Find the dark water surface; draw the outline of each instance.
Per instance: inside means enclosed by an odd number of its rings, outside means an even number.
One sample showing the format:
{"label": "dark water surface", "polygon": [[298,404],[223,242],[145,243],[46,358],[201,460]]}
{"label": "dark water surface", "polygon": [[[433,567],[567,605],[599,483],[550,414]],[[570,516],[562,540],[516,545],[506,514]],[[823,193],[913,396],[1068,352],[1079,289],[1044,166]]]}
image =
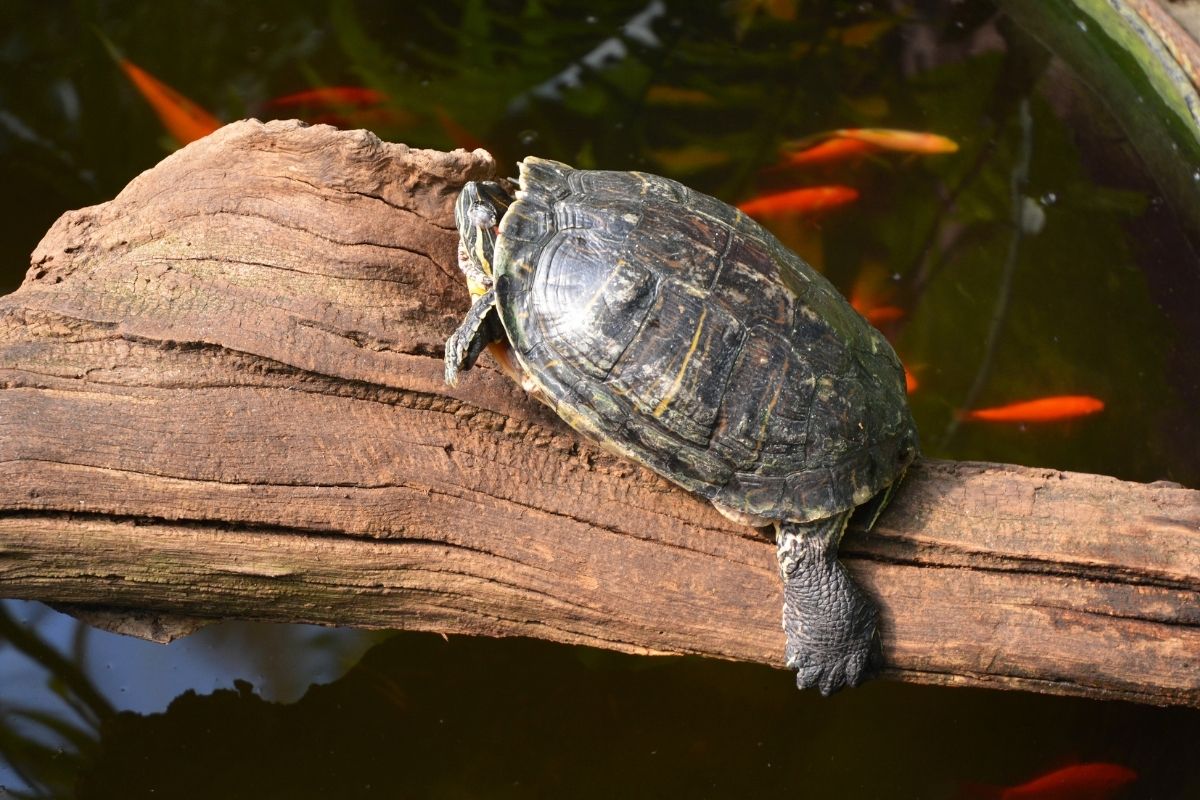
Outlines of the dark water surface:
{"label": "dark water surface", "polygon": [[[596,168],[642,169],[671,176],[730,202],[801,186],[840,184],[857,189],[857,202],[766,223],[853,298],[894,311],[880,323],[919,384],[910,397],[928,456],[999,461],[1200,485],[1200,136],[1177,119],[1101,27],[1066,3],[918,2],[482,2],[463,0],[405,4],[344,0],[243,3],[8,2],[0,10],[0,291],[16,289],[41,234],[65,210],[104,201],[177,145],[104,48],[98,30],[134,62],[221,119],[291,117],[370,128],[386,139],[423,147],[486,146],[505,164],[531,153]],[[0,782],[13,797],[284,797],[773,796],[875,798],[990,796],[983,786],[1012,786],[1066,765],[1111,761],[1139,774],[1116,798],[1200,798],[1200,711],[877,682],[828,700],[794,691],[784,671],[695,659],[647,659],[541,643],[243,624],[218,625],[166,647],[92,631],[37,604],[7,602],[0,623]],[[800,168],[777,169],[782,142],[837,128],[892,128],[946,135],[960,146],[951,154],[880,153]],[[957,412],[1059,395],[1083,395],[1103,402],[1102,412],[1050,424],[961,422]],[[356,87],[340,106],[277,100],[316,86]]]}

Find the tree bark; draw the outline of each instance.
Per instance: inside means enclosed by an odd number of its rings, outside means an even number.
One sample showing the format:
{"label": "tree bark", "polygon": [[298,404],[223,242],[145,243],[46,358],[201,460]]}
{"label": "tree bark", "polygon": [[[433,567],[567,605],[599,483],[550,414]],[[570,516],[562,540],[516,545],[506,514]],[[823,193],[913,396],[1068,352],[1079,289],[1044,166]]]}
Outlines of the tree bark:
{"label": "tree bark", "polygon": [[[495,166],[487,153],[421,151],[322,126],[244,121],[183,149],[136,179],[112,202],[63,215],[36,250],[24,285],[0,304],[0,595],[57,602],[157,639],[187,631],[183,618],[234,618],[536,637],[639,653],[691,653],[781,666],[784,647],[773,543],[647,471],[587,443],[500,374],[487,356],[452,389],[442,384],[441,347],[466,308],[467,296],[455,264],[454,197],[464,181],[492,176]],[[881,604],[886,674],[898,679],[1200,706],[1200,491],[1001,464],[918,462],[873,533],[854,525],[843,542],[844,563]]]}

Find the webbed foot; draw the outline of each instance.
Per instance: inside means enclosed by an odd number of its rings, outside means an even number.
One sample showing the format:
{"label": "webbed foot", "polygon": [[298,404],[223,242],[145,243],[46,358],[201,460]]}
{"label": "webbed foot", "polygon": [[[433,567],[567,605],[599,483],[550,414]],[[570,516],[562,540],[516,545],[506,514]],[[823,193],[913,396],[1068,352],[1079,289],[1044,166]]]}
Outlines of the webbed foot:
{"label": "webbed foot", "polygon": [[876,628],[878,612],[874,604],[852,580],[837,559],[837,548],[849,513],[809,523],[780,522],[777,531],[777,550],[781,576],[785,582],[783,625],[787,637],[786,664],[797,671],[797,684],[800,689],[815,687],[826,696],[846,686],[855,686],[875,672],[881,662],[881,650]]}

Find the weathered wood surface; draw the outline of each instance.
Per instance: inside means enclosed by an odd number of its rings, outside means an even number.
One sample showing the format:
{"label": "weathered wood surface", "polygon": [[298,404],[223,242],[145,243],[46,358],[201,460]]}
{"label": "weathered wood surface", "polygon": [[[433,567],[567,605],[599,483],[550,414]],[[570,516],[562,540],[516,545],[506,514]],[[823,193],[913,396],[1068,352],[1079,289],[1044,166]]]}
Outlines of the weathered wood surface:
{"label": "weathered wood surface", "polygon": [[[772,543],[654,476],[588,445],[499,374],[487,358],[453,390],[442,385],[441,344],[467,304],[454,263],[453,198],[462,181],[491,175],[494,165],[484,152],[443,154],[381,143],[369,133],[242,121],[184,149],[135,180],[111,203],[65,214],[37,247],[25,285],[0,301],[0,595],[129,610],[147,634],[159,633],[155,615],[295,621],[494,635],[526,635],[642,653],[691,653],[780,665],[784,644]],[[849,567],[880,602],[888,675],[912,681],[1011,688],[1200,706],[1200,492],[1167,485],[1137,485],[1102,477],[1003,465],[926,461],[917,465],[875,532],[850,531],[842,547]]]}

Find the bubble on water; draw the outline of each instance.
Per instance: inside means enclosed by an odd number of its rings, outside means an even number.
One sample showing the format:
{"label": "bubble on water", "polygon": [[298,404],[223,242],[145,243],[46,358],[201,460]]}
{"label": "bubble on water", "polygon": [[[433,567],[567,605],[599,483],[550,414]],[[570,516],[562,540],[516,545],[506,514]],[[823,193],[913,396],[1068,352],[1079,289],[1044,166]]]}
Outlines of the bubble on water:
{"label": "bubble on water", "polygon": [[538,131],[531,129],[526,129],[518,133],[518,140],[522,145],[527,147],[530,146],[538,140],[539,136]]}
{"label": "bubble on water", "polygon": [[590,25],[594,25],[598,23],[599,19],[596,15],[587,15],[584,19],[585,23]]}
{"label": "bubble on water", "polygon": [[1041,203],[1047,206],[1054,205],[1057,200],[1057,195],[1053,192],[1046,192],[1041,198]]}
{"label": "bubble on water", "polygon": [[1200,168],[1192,173],[1192,178],[1194,182],[1200,182]]}
{"label": "bubble on water", "polygon": [[895,282],[901,281],[902,277],[901,273],[895,272],[891,274],[891,279]]}
{"label": "bubble on water", "polygon": [[1088,27],[1087,22],[1081,19],[1077,21],[1077,27],[1082,31],[1086,33],[1088,31]]}

